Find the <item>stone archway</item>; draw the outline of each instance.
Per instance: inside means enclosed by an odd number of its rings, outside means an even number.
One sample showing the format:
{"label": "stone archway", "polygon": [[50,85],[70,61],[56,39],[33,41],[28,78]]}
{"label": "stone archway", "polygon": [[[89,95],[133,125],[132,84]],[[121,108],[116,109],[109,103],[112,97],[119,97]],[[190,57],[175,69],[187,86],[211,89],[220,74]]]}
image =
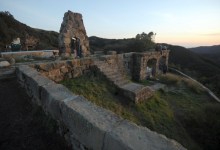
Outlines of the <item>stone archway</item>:
{"label": "stone archway", "polygon": [[161,54],[161,52],[154,51],[142,53],[134,53],[133,58],[132,77],[133,79],[139,81],[137,80],[142,80],[146,79],[147,75],[147,67],[151,67],[152,69],[151,73],[152,73],[153,77],[154,76],[159,73],[162,73],[163,71],[164,70],[160,71],[159,69],[159,65],[161,60],[161,63],[166,65],[168,67],[169,50],[164,50]]}
{"label": "stone archway", "polygon": [[157,59],[156,58],[152,58],[148,60],[146,64],[146,78],[155,77],[157,72]]}

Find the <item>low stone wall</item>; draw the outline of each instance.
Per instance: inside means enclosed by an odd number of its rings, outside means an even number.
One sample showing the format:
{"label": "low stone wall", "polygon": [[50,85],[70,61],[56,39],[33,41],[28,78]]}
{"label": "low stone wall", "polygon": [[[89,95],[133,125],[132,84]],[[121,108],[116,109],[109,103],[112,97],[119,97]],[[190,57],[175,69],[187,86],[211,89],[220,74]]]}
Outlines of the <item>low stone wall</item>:
{"label": "low stone wall", "polygon": [[110,51],[112,55],[103,55],[99,57],[100,60],[106,62],[104,63],[110,64],[108,65],[114,69],[115,68],[116,70],[120,70],[120,72],[123,76],[124,75],[128,77],[131,77],[133,70],[133,56],[134,52],[129,53],[117,54],[113,52],[115,51]]}
{"label": "low stone wall", "polygon": [[67,78],[73,78],[81,76],[86,73],[89,72],[94,65],[93,60],[90,58],[84,58],[80,59],[76,59],[64,61],[58,61],[43,63],[37,63],[33,65],[29,65],[34,68],[44,76],[56,82],[62,81],[63,80]]}
{"label": "low stone wall", "polygon": [[16,68],[16,72],[17,78],[20,84],[24,87],[34,103],[40,105],[46,113],[51,115],[59,124],[61,128],[61,132],[72,145],[74,150],[86,149],[103,150],[135,150],[133,149],[144,150],[148,149],[151,150],[158,150],[167,149],[172,150],[177,149],[179,150],[186,149],[176,142],[176,141],[169,139],[162,135],[151,131],[144,127],[140,127],[135,124],[121,118],[116,115],[110,111],[97,106],[93,104],[81,96],[74,94],[61,84],[57,84],[51,80],[46,77],[42,76],[41,73],[32,67],[23,65]]}

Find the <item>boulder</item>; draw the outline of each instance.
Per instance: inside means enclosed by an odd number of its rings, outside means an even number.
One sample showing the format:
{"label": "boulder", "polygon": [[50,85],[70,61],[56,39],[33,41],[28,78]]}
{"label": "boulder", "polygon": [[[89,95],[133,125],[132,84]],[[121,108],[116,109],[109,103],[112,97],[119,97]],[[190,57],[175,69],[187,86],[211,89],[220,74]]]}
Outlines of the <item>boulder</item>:
{"label": "boulder", "polygon": [[0,64],[0,68],[7,67],[11,66],[9,65],[11,64],[7,61],[1,61]]}

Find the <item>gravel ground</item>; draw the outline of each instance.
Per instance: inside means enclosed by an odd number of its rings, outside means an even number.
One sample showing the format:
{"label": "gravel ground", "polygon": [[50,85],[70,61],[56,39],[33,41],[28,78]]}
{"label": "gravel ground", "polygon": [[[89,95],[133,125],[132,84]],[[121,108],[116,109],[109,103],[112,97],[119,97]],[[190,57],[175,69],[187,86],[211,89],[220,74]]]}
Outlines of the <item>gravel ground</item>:
{"label": "gravel ground", "polygon": [[40,107],[32,106],[30,98],[26,94],[24,90],[19,85],[15,78],[0,80],[0,149],[3,150],[67,150],[71,149],[67,144],[64,139],[56,132],[58,128],[55,121],[53,121],[50,117],[46,116]]}

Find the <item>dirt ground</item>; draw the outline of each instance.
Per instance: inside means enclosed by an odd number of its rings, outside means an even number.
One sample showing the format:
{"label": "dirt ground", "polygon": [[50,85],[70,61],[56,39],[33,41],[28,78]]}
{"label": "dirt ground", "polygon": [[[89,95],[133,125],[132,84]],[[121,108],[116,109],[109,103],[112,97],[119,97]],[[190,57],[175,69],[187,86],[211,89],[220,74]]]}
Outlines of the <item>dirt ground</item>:
{"label": "dirt ground", "polygon": [[0,149],[3,150],[63,150],[69,150],[70,148],[65,141],[63,137],[56,133],[58,128],[55,121],[54,121],[49,117],[47,117],[39,107],[34,107],[31,103],[30,98],[25,94],[24,90],[20,87],[15,78],[0,80]]}

